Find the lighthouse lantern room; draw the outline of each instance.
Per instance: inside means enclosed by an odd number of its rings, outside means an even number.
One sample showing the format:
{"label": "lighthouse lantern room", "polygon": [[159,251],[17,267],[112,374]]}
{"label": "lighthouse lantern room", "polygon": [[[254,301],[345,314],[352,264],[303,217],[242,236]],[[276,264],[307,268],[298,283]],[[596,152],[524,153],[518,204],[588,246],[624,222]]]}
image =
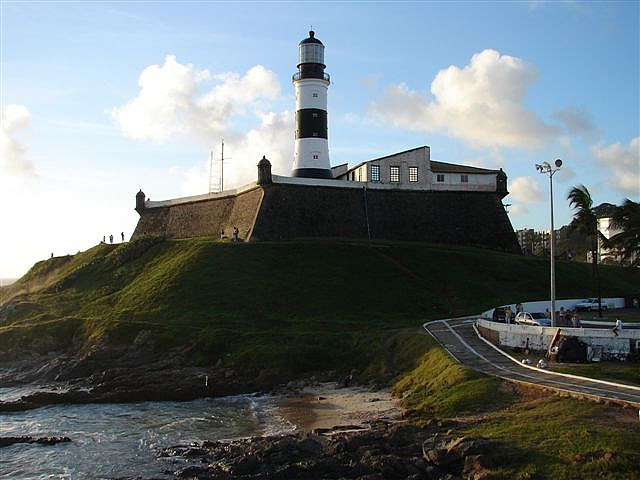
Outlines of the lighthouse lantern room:
{"label": "lighthouse lantern room", "polygon": [[321,41],[316,38],[314,31],[309,31],[309,37],[299,42],[299,62],[297,66],[298,70],[293,77],[293,82],[296,94],[296,123],[294,161],[292,175],[296,177],[321,178],[332,178],[328,149],[327,106],[327,92],[330,81],[329,75],[324,72],[324,46]]}

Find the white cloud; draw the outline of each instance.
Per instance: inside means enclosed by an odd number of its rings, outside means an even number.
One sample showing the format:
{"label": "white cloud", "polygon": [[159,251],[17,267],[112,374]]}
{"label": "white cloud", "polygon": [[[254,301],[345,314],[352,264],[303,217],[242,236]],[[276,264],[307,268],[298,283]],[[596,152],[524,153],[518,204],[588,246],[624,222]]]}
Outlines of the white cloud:
{"label": "white cloud", "polygon": [[474,147],[519,147],[531,149],[538,148],[559,132],[559,128],[545,124],[535,113],[524,109],[523,100],[528,86],[536,81],[537,73],[534,67],[518,58],[501,54],[495,50],[487,49],[472,56],[470,64],[462,68],[451,66],[439,72],[431,84],[432,101],[425,93],[412,90],[403,84],[391,86],[382,98],[375,102],[371,109],[381,118],[399,127],[422,131],[445,131],[451,136],[462,139]]}
{"label": "white cloud", "polygon": [[526,205],[522,204],[516,204],[511,206],[509,210],[509,214],[516,216],[526,214],[530,212],[530,211]]}
{"label": "white cloud", "polygon": [[26,147],[16,139],[16,132],[27,128],[29,124],[30,116],[28,109],[24,105],[10,104],[1,108],[0,113],[1,124],[0,133],[0,172],[13,175],[18,174],[34,174],[34,165],[25,157]]}
{"label": "white cloud", "polygon": [[[141,90],[134,99],[124,105],[111,109],[109,113],[126,136],[141,140],[147,139],[159,142],[164,142],[177,136],[194,136],[209,140],[225,135],[230,136],[228,122],[235,115],[244,113],[249,107],[254,114],[260,105],[259,99],[275,99],[281,89],[274,73],[259,65],[253,67],[243,76],[233,73],[212,74],[209,70],[198,70],[191,64],[180,64],[173,55],[167,55],[163,65],[149,65],[141,74],[138,81]],[[210,88],[204,91],[206,85]]]}
{"label": "white cloud", "polygon": [[591,149],[593,154],[597,161],[609,169],[614,176],[608,181],[619,189],[631,195],[636,196],[640,195],[640,137],[636,137],[630,141],[627,146],[617,143],[606,146],[601,144],[593,145]]}
{"label": "white cloud", "polygon": [[[257,176],[256,164],[264,154],[272,163],[274,173],[289,174],[292,165],[294,136],[294,118],[292,112],[268,113],[269,102],[277,100],[280,94],[280,85],[274,73],[259,65],[252,67],[243,75],[228,72],[215,74],[207,70],[199,70],[190,64],[180,64],[174,56],[168,55],[163,65],[152,65],[144,69],[139,79],[140,92],[134,99],[122,106],[114,108],[109,112],[124,134],[135,139],[165,142],[177,137],[186,137],[202,140],[208,151],[212,142],[225,138],[225,189],[233,188],[255,180]],[[207,159],[189,168],[174,167],[171,173],[181,178],[181,190],[183,195],[200,194],[209,191],[210,163]],[[232,127],[238,118],[259,124],[255,128],[248,127],[246,133]],[[215,173],[215,183],[219,183],[219,163]]]}
{"label": "white cloud", "polygon": [[536,203],[543,200],[543,196],[538,184],[532,177],[517,177],[510,182],[509,187],[509,191],[512,198],[518,202],[527,203]]}

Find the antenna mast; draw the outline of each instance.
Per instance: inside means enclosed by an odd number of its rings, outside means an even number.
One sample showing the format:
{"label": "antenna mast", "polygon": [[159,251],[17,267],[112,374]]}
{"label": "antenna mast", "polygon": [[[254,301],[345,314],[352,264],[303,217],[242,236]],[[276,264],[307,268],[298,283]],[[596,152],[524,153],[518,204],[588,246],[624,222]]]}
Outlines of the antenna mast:
{"label": "antenna mast", "polygon": [[213,151],[210,151],[210,166],[209,185],[209,193],[212,193],[213,189]]}
{"label": "antenna mast", "polygon": [[221,163],[220,182],[220,192],[224,191],[224,139],[222,139],[221,156]]}

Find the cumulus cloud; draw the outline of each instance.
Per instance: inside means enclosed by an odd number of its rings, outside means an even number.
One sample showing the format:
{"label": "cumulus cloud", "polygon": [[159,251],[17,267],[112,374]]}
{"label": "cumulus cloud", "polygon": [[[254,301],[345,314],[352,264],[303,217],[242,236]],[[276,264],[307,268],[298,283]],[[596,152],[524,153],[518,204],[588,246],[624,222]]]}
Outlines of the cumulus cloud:
{"label": "cumulus cloud", "polygon": [[[243,75],[231,72],[215,73],[205,69],[198,69],[191,64],[180,64],[175,56],[167,55],[163,65],[151,65],[144,69],[139,78],[140,91],[134,99],[123,105],[110,110],[110,114],[125,135],[138,140],[149,140],[161,143],[178,137],[202,140],[208,151],[210,142],[225,138],[225,154],[224,185],[225,189],[233,188],[255,180],[257,175],[256,164],[263,154],[272,162],[274,173],[289,174],[293,155],[293,144],[294,118],[291,112],[274,113],[269,111],[269,104],[278,99],[280,94],[280,85],[274,73],[259,65],[252,67]],[[186,195],[206,193],[209,188],[210,162],[206,160],[188,168],[173,167],[171,173],[181,179],[182,194]],[[237,124],[248,125],[244,130],[237,128]],[[219,177],[217,167],[213,175]],[[219,178],[214,178],[214,183],[219,184]]]}
{"label": "cumulus cloud", "polygon": [[462,68],[453,65],[439,72],[431,84],[432,100],[423,92],[411,90],[404,84],[390,86],[384,96],[373,104],[372,109],[379,117],[399,127],[423,131],[446,131],[449,135],[464,140],[474,147],[518,147],[532,149],[540,147],[559,132],[559,128],[545,123],[534,113],[524,108],[523,101],[527,88],[538,79],[535,67],[518,58],[501,54],[495,50],[487,49],[472,56],[469,64]]}
{"label": "cumulus cloud", "polygon": [[34,174],[34,169],[33,164],[25,157],[26,147],[17,140],[16,133],[28,127],[30,118],[29,110],[23,105],[11,104],[2,107],[0,111],[1,126],[0,131],[0,172],[13,175],[20,174]]}
{"label": "cumulus cloud", "polygon": [[229,122],[234,115],[243,114],[250,108],[253,113],[259,107],[261,99],[274,99],[279,95],[280,87],[275,74],[259,65],[252,67],[242,76],[236,73],[226,73],[214,74],[208,70],[195,68],[192,64],[180,64],[173,55],[167,55],[163,65],[149,65],[141,74],[138,81],[140,88],[138,95],[128,103],[110,110],[110,114],[125,135],[135,139],[164,142],[177,136],[194,136],[209,140],[225,134],[234,135],[229,130]]}
{"label": "cumulus cloud", "polygon": [[510,182],[509,187],[509,191],[512,198],[518,202],[527,203],[534,203],[542,201],[543,197],[538,184],[532,177],[517,177]]}
{"label": "cumulus cloud", "polygon": [[630,141],[628,145],[617,143],[606,146],[601,144],[593,145],[591,149],[592,153],[598,162],[610,170],[613,176],[608,182],[612,184],[617,188],[631,195],[636,196],[640,195],[640,137],[636,137]]}

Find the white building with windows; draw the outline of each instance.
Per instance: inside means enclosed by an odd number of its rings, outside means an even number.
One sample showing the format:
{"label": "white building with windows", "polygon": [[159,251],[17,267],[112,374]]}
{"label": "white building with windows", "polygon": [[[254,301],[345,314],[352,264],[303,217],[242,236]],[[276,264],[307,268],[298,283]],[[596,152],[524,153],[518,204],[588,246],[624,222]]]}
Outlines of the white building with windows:
{"label": "white building with windows", "polygon": [[349,182],[364,182],[396,189],[413,190],[448,191],[472,191],[495,192],[502,198],[508,194],[506,174],[501,169],[495,170],[430,160],[430,147],[423,146],[417,148],[363,162],[349,168],[347,163],[332,168],[333,178]]}

